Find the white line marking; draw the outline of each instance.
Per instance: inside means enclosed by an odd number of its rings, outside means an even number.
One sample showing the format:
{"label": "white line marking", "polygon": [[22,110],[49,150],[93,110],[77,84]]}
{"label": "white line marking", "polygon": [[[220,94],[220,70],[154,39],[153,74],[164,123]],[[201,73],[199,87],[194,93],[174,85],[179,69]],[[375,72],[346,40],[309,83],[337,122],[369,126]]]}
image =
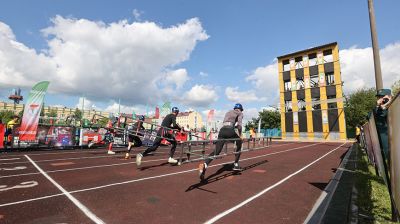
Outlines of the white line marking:
{"label": "white line marking", "polygon": [[79,208],[82,212],[94,222],[96,223],[103,224],[104,222],[94,214],[85,206],[68,192],[60,185],[55,181],[38,166],[29,156],[25,155],[25,156],[41,173],[52,183],[66,196]]}
{"label": "white line marking", "polygon": [[[108,155],[106,156],[101,156],[85,157],[79,157],[65,158],[55,159],[43,160],[39,160],[35,162],[47,162],[58,161],[69,160],[73,160],[90,159],[102,158],[111,157],[119,157],[122,155],[111,155],[113,156]],[[0,163],[0,164],[4,165],[17,164],[26,163],[30,163],[27,161],[25,162],[21,162],[5,163]]]}
{"label": "white line marking", "polygon": [[19,166],[15,167],[10,167],[0,168],[0,172],[2,170],[6,171],[10,171],[21,170],[28,168],[25,166]]}
{"label": "white line marking", "polygon": [[343,143],[343,144],[336,148],[330,151],[312,162],[295,172],[286,177],[273,185],[265,189],[251,197],[231,208],[217,215],[204,223],[207,224],[211,224],[217,221],[227,215],[242,207],[247,204],[266,193],[267,192],[283,183],[292,177],[296,175],[309,167],[325,157],[335,151],[347,143]]}
{"label": "white line marking", "polygon": [[25,181],[27,182],[22,182],[18,185],[12,186],[13,187],[8,187],[8,185],[0,185],[0,192],[3,191],[5,191],[13,189],[24,188],[28,188],[33,187],[38,185],[38,182],[34,181]]}
{"label": "white line marking", "polygon": [[8,158],[6,159],[0,159],[0,161],[6,161],[13,160],[17,160],[21,158]]}
{"label": "white line marking", "polygon": [[[128,184],[130,183],[137,182],[145,180],[158,178],[162,177],[175,175],[194,171],[197,171],[197,168],[193,169],[192,169],[184,171],[173,173],[155,176],[138,179],[123,182],[119,183],[110,184],[96,187],[78,190],[68,192],[70,193],[74,193],[88,191],[113,186],[124,184]],[[0,204],[0,207],[4,207],[12,205],[21,204],[26,202],[30,202],[55,197],[61,196],[64,194],[53,194],[55,195],[50,195],[36,198],[19,201],[2,204]],[[285,150],[278,152],[271,153],[253,157],[251,157],[244,159],[239,160],[241,161],[245,161],[276,154],[282,153],[312,146],[319,144],[323,144],[321,143],[317,143],[315,144],[298,147],[291,149]],[[224,162],[226,163],[222,163],[209,166],[210,167],[214,167],[226,164],[230,164],[232,162]]]}
{"label": "white line marking", "polygon": [[[102,156],[84,157],[80,157],[64,158],[56,159],[40,160],[36,161],[37,163],[40,162],[50,162],[55,161],[72,160],[90,159],[104,158],[111,157],[121,157],[122,154],[117,154],[115,155],[108,155]],[[30,163],[27,161],[23,162],[16,162],[4,163],[0,163],[0,165],[9,165],[13,164]],[[160,152],[158,152],[156,153],[153,154],[166,154],[168,153]]]}
{"label": "white line marking", "polygon": [[[46,173],[63,172],[68,171],[81,170],[95,168],[108,167],[112,166],[116,166],[132,164],[137,163],[135,162],[128,162],[126,163],[119,163],[104,165],[100,165],[84,167],[75,168],[65,169],[54,170],[50,171],[46,171]],[[32,173],[16,174],[14,175],[0,176],[0,180],[2,178],[14,177],[32,175],[36,175],[41,173],[39,172],[34,172]],[[144,163],[159,161],[166,160],[164,159],[158,159],[154,160],[148,160],[141,162]],[[281,146],[295,144],[293,143],[287,143],[283,144],[275,145],[270,147],[268,148],[276,147],[274,146],[279,147]]]}

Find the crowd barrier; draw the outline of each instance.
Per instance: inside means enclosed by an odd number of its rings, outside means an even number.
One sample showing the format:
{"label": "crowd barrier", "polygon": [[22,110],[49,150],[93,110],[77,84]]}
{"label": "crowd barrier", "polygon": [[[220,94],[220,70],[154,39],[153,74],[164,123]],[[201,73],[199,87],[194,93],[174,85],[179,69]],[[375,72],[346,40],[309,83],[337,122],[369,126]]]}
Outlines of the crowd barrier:
{"label": "crowd barrier", "polygon": [[400,98],[398,94],[391,102],[386,109],[375,109],[371,112],[367,123],[362,126],[362,130],[360,138],[360,144],[366,151],[370,163],[375,166],[377,174],[382,177],[386,185],[387,185],[391,201],[392,211],[392,220],[395,221],[399,220],[400,196],[400,147]]}

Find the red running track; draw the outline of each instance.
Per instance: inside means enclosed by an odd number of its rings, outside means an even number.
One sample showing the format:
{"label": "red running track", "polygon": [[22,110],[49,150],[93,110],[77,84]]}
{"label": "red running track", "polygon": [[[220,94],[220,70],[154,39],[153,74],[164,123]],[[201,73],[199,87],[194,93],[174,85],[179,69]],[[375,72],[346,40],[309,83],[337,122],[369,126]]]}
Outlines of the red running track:
{"label": "red running track", "polygon": [[[206,173],[207,182],[200,183],[197,170],[198,163],[187,163],[180,166],[170,166],[166,162],[168,147],[162,147],[155,155],[144,158],[141,168],[137,168],[134,159],[123,160],[124,152],[106,156],[105,149],[43,152],[20,152],[0,154],[0,223],[186,223],[303,223],[327,184],[333,176],[344,155],[350,147],[352,143],[326,143],[276,142],[269,147],[261,150],[242,153],[240,165],[245,169],[240,173],[231,172],[232,155],[217,159],[212,162]],[[135,151],[144,150],[138,147]]]}

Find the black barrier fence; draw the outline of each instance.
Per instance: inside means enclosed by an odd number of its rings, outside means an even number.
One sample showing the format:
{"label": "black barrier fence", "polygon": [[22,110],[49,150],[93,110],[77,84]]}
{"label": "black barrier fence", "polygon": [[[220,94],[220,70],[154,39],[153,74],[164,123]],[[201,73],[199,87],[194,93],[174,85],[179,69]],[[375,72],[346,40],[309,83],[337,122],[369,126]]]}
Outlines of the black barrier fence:
{"label": "black barrier fence", "polygon": [[367,153],[369,161],[375,168],[378,175],[382,177],[386,185],[387,185],[391,201],[392,211],[392,221],[399,221],[400,195],[400,134],[400,98],[398,94],[389,104],[386,108],[377,107],[371,112],[367,123],[362,126],[362,130],[360,136],[360,145],[364,148]]}

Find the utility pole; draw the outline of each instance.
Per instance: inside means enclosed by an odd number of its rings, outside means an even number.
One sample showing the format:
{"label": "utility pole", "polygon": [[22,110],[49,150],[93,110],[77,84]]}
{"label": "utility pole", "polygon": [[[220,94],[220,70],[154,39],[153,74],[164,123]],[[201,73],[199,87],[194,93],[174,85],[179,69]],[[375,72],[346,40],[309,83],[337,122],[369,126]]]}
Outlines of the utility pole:
{"label": "utility pole", "polygon": [[373,53],[374,61],[375,77],[376,85],[376,89],[377,91],[381,89],[383,89],[383,85],[381,69],[380,58],[378,43],[377,35],[376,30],[375,17],[373,4],[373,0],[368,0],[369,15],[370,21],[371,36],[372,42]]}

